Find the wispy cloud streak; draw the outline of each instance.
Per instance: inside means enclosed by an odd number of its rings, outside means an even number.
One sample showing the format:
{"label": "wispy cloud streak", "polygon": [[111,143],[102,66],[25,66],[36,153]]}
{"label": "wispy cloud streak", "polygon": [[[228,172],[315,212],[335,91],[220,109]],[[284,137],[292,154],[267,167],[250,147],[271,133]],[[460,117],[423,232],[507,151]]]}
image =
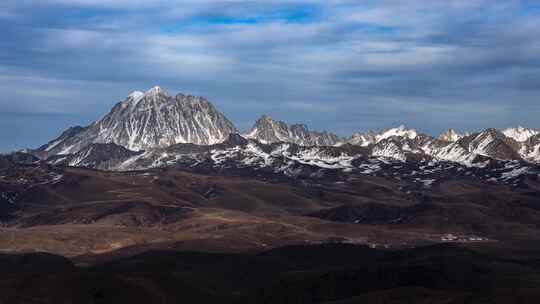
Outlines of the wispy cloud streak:
{"label": "wispy cloud streak", "polygon": [[406,123],[436,134],[451,123],[456,128],[502,127],[519,123],[540,128],[538,101],[540,90],[540,11],[528,1],[459,0],[439,1],[402,0],[362,1],[335,0],[325,1],[226,1],[50,0],[7,0],[0,4],[0,25],[2,36],[0,43],[0,112],[77,114],[89,118],[98,117],[131,90],[142,89],[159,84],[173,92],[182,91],[207,96],[240,126],[249,126],[259,113],[268,112],[280,119],[311,122],[314,128],[327,129],[343,134],[370,128],[378,129],[396,123]]}

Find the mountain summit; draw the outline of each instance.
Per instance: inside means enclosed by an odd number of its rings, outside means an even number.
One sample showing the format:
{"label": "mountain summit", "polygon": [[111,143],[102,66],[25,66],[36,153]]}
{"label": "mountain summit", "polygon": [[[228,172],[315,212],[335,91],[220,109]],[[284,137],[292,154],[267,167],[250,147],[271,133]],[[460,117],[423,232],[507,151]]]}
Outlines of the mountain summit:
{"label": "mountain summit", "polygon": [[528,140],[530,138],[540,133],[539,131],[527,128],[521,127],[523,126],[519,126],[514,128],[509,128],[502,131],[502,133],[506,136],[515,140],[518,142],[524,142]]}
{"label": "mountain summit", "polygon": [[438,139],[442,141],[449,142],[455,142],[464,137],[465,136],[458,133],[453,129],[451,128],[441,134]]}
{"label": "mountain summit", "polygon": [[277,121],[266,115],[262,115],[257,121],[249,133],[245,135],[246,138],[255,139],[263,143],[270,143],[283,142],[294,143],[303,146],[331,146],[336,144],[341,140],[338,136],[334,134],[326,132],[320,132],[310,131],[306,125],[302,124],[295,124],[289,125],[281,121]]}
{"label": "mountain summit", "polygon": [[156,86],[144,93],[136,91],[132,93],[122,102],[115,105],[110,112],[101,119],[84,128],[80,127],[69,129],[63,135],[39,149],[48,155],[65,154],[72,154],[93,143],[113,143],[135,151],[168,146],[180,143],[191,143],[201,145],[207,145],[219,143],[228,138],[229,134],[238,132],[233,124],[208,101],[204,98],[181,94],[173,97],[161,88]]}
{"label": "mountain summit", "polygon": [[[112,155],[100,168],[132,168],[122,162],[131,156],[144,162],[136,168],[151,168],[163,155],[174,155],[165,163],[173,163],[185,157],[183,153],[178,154],[176,150],[199,154],[203,151],[213,151],[217,153],[212,160],[221,163],[226,155],[233,155],[245,148],[249,157],[257,150],[258,155],[274,146],[282,146],[283,151],[276,151],[274,156],[283,152],[286,159],[294,152],[285,151],[292,146],[306,153],[296,158],[311,164],[327,166],[334,161],[352,162],[351,158],[343,160],[343,154],[355,158],[366,157],[383,158],[404,161],[411,159],[431,159],[454,162],[471,166],[489,159],[540,164],[540,131],[519,127],[504,130],[488,129],[472,134],[460,134],[451,128],[436,138],[409,128],[403,125],[378,132],[355,133],[349,138],[341,138],[332,133],[311,131],[305,124],[288,124],[266,115],[261,116],[247,134],[239,135],[234,125],[205,98],[181,94],[172,97],[163,89],[157,86],[145,92],[134,91],[123,101],[116,104],[109,113],[99,120],[86,127],[74,127],[65,131],[57,138],[33,152],[36,156],[53,162],[71,165],[96,163]],[[223,151],[232,146],[243,147],[232,151]],[[247,158],[244,165],[253,163],[254,158]],[[275,143],[286,143],[287,145],[270,145]],[[257,149],[257,145],[270,146]],[[216,150],[226,154],[221,155]],[[308,161],[306,155],[312,158]]]}

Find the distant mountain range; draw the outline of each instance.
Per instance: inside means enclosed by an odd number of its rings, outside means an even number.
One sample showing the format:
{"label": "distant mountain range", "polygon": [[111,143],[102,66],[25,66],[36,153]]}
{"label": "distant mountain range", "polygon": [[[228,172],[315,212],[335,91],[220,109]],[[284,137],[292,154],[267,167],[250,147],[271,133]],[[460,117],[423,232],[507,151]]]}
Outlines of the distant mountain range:
{"label": "distant mountain range", "polygon": [[30,153],[51,164],[88,167],[109,170],[137,170],[170,166],[179,166],[189,168],[205,167],[215,170],[233,169],[238,170],[264,170],[291,176],[306,174],[305,168],[310,167],[309,174],[314,174],[319,170],[332,170],[342,172],[369,172],[374,174],[388,163],[405,163],[413,167],[412,171],[425,173],[439,164],[453,163],[460,168],[488,168],[492,174],[484,174],[485,179],[536,174],[540,159],[540,131],[519,127],[502,130],[488,129],[480,132],[460,134],[451,128],[436,138],[403,126],[376,132],[355,133],[350,138],[341,138],[333,133],[312,131],[304,124],[291,125],[264,115],[258,119],[248,134],[239,134],[237,128],[205,98],[179,94],[173,97],[159,87],[155,87],[146,92],[133,92],[123,101],[115,105],[111,111],[101,119],[85,127],[72,127],[50,142]]}
{"label": "distant mountain range", "polygon": [[[402,126],[375,132],[356,133],[345,139],[331,133],[314,131],[302,124],[290,125],[263,115],[246,134],[240,134],[235,126],[206,99],[182,94],[173,97],[157,87],[144,93],[134,92],[101,119],[87,126],[70,128],[41,148],[0,155],[0,232],[7,237],[0,238],[0,252],[25,252],[44,251],[74,257],[82,266],[93,260],[109,271],[111,266],[102,262],[154,250],[180,250],[212,252],[252,252],[264,258],[264,251],[282,246],[345,243],[366,245],[375,248],[401,249],[439,243],[455,243],[477,249],[484,246],[490,252],[509,248],[501,263],[478,256],[478,261],[508,269],[508,258],[530,249],[532,259],[536,256],[540,230],[540,181],[539,132],[521,127],[503,130],[491,129],[463,135],[451,129],[436,137]],[[403,277],[411,277],[410,267],[421,269],[420,276],[431,282],[441,274],[439,269],[429,270],[434,260],[425,256],[425,264],[407,264]],[[514,286],[523,286],[523,276],[535,283],[538,271],[521,274],[513,270],[508,275],[486,285],[491,286],[509,278],[519,278]],[[326,267],[317,277],[351,280],[342,267],[329,277]],[[190,286],[201,286],[193,283],[193,268],[178,264]],[[154,287],[168,281],[158,269],[158,281],[147,286],[161,297],[166,294]],[[464,269],[492,279],[493,271],[478,271],[465,260]],[[379,260],[373,260],[372,275],[380,277]],[[271,264],[260,266],[272,272],[276,258],[268,255]],[[523,270],[531,260],[527,257],[526,263],[516,263],[517,270]],[[163,267],[169,267],[183,258],[164,261]],[[238,273],[237,267],[225,261],[230,273]],[[4,289],[9,290],[13,277],[9,274]],[[403,279],[404,286],[415,285],[417,281]],[[136,290],[145,278],[133,279]],[[137,263],[136,268],[145,277],[149,274]],[[209,269],[216,266],[194,257]],[[298,285],[296,279],[277,286]],[[417,262],[423,253],[420,249],[413,258]],[[452,273],[456,266],[442,264]],[[440,286],[451,287],[445,277]],[[242,273],[241,281],[253,288]],[[239,256],[241,265],[252,265]],[[353,252],[350,259],[357,261],[359,256]],[[303,261],[307,255],[302,251],[298,257]],[[164,284],[176,291],[179,286]],[[328,252],[320,256],[328,261]],[[43,276],[43,282],[49,282],[49,276]],[[396,272],[390,270],[391,282]],[[230,283],[223,292],[230,293]],[[455,280],[464,281],[460,273]],[[344,267],[357,267],[347,262]],[[340,250],[335,256],[344,257]]]}

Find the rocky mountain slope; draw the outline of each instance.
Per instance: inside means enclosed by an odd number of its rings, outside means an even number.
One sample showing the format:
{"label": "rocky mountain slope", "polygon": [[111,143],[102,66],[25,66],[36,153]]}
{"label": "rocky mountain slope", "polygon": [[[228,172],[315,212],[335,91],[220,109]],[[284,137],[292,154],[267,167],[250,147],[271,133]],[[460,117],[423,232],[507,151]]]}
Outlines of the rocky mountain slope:
{"label": "rocky mountain slope", "polygon": [[[102,119],[86,127],[73,127],[40,149],[0,155],[0,287],[0,303],[63,302],[101,303],[142,302],[176,302],[282,303],[310,302],[345,303],[403,300],[415,302],[413,295],[443,303],[481,302],[495,297],[502,303],[524,303],[538,297],[540,214],[540,133],[524,128],[501,130],[489,129],[467,135],[450,130],[436,138],[403,126],[377,132],[357,133],[345,140],[326,132],[313,132],[303,125],[289,125],[263,116],[248,135],[239,135],[235,127],[205,99],[184,95],[170,96],[157,87],[145,93],[133,93]],[[70,257],[78,266],[63,258],[27,252],[47,252]]]}
{"label": "rocky mountain slope", "polygon": [[208,101],[201,97],[179,94],[175,97],[169,96],[165,91],[158,87],[154,87],[145,93],[139,92],[134,92],[129,95],[126,100],[115,105],[106,116],[86,127],[78,127],[70,128],[59,137],[37,150],[39,154],[49,156],[61,154],[71,154],[76,153],[90,144],[99,143],[113,143],[131,150],[137,151],[151,148],[164,147],[179,143],[192,143],[204,145],[214,144],[224,140],[231,133],[236,132],[234,125]]}
{"label": "rocky mountain slope", "polygon": [[[475,168],[491,168],[492,173],[484,175],[496,179],[502,174],[534,174],[540,159],[540,132],[522,127],[503,130],[489,129],[474,133],[460,134],[452,128],[436,138],[403,126],[376,132],[355,133],[348,140],[331,133],[310,131],[306,125],[298,124],[289,125],[265,115],[257,120],[250,132],[240,136],[231,122],[204,98],[180,94],[173,98],[158,86],[144,93],[135,91],[124,101],[119,103],[102,119],[86,127],[74,127],[67,130],[57,138],[31,153],[51,164],[86,167],[107,170],[139,170],[170,166],[189,168],[204,168],[215,170],[246,170],[276,172],[289,176],[312,174],[317,170],[333,170],[337,172],[363,172],[374,163],[401,163],[401,167],[416,167],[418,173],[425,171],[425,163],[439,164],[454,163],[454,167],[471,168],[463,170],[469,171]],[[306,167],[313,168],[304,172]]]}
{"label": "rocky mountain slope", "polygon": [[262,143],[272,143],[283,142],[292,143],[304,146],[331,146],[340,142],[340,138],[334,134],[326,132],[318,132],[310,131],[306,125],[302,124],[297,124],[289,125],[281,121],[276,121],[264,114],[261,118],[259,118],[249,133],[243,136],[249,139],[254,139],[259,141]]}
{"label": "rocky mountain slope", "polygon": [[[365,147],[352,145],[308,147],[287,143],[263,144],[255,140],[248,140],[237,134],[231,134],[227,140],[220,144],[209,145],[178,144],[166,148],[154,149],[142,152],[130,152],[122,147],[109,145],[105,147],[93,145],[88,149],[72,155],[67,155],[49,159],[49,163],[57,165],[65,165],[117,171],[134,171],[159,168],[175,168],[194,172],[218,174],[283,178],[291,178],[297,180],[308,179],[341,181],[360,176],[377,176],[408,180],[414,188],[429,188],[443,181],[459,177],[489,183],[511,185],[515,187],[523,186],[527,178],[539,178],[540,166],[528,163],[520,159],[510,160],[503,160],[477,155],[466,164],[435,158],[426,154],[416,153],[410,147],[421,146],[426,139],[418,136],[400,143],[390,142],[397,151],[379,151],[381,146],[390,147],[388,138],[373,146]],[[410,146],[399,158],[376,155],[383,152],[395,155],[403,150],[404,145]],[[102,150],[106,148],[111,157],[106,157]]]}
{"label": "rocky mountain slope", "polygon": [[465,135],[460,134],[456,132],[457,131],[451,128],[445,132],[442,133],[438,138],[439,140],[447,142],[455,142],[464,137]]}
{"label": "rocky mountain slope", "polygon": [[540,134],[540,131],[522,127],[523,126],[519,126],[514,128],[509,128],[502,131],[503,134],[508,137],[513,139],[518,142],[523,142],[536,135]]}
{"label": "rocky mountain slope", "polygon": [[[467,164],[441,160],[420,151],[431,144],[449,145],[445,142],[406,130],[407,136],[389,136],[372,145],[306,146],[283,142],[266,144],[234,134],[215,145],[176,144],[167,147],[133,151],[119,145],[93,143],[73,154],[56,155],[43,162],[24,152],[0,156],[0,253],[2,270],[0,300],[8,302],[52,302],[88,299],[88,303],[137,301],[175,303],[200,286],[207,295],[238,295],[231,303],[257,303],[269,296],[269,302],[312,301],[313,291],[330,285],[317,299],[331,301],[333,290],[347,290],[347,297],[382,288],[386,292],[391,287],[425,286],[463,295],[461,289],[470,293],[474,285],[480,294],[472,302],[494,295],[491,286],[537,290],[537,265],[540,213],[538,198],[540,194],[539,167],[520,159],[504,160],[478,155]],[[491,131],[465,137],[453,143],[467,150],[504,152],[516,142],[503,137],[493,144],[483,145],[488,138],[500,137],[500,132]],[[403,159],[373,155],[373,149],[394,146],[403,153]],[[11,254],[37,251],[60,254],[76,261],[80,268],[75,268],[62,258],[43,255],[19,256]],[[498,260],[478,255],[462,247],[509,254]],[[208,252],[235,253],[208,259]],[[304,249],[282,247],[291,245],[310,245]],[[197,292],[192,299],[201,302],[201,295]],[[381,292],[368,299],[380,300]],[[254,298],[250,292],[261,289]],[[516,302],[526,303],[530,296]],[[404,294],[393,295],[402,300]]]}

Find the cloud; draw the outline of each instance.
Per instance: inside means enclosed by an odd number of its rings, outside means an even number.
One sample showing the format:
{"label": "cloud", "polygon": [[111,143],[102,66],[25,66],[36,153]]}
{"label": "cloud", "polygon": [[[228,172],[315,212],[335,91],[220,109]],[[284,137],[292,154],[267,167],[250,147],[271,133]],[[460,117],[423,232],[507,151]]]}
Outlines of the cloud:
{"label": "cloud", "polygon": [[158,83],[173,92],[180,91],[207,96],[239,125],[250,126],[259,114],[267,112],[279,119],[310,122],[313,129],[330,129],[343,135],[368,128],[379,129],[395,123],[415,124],[427,132],[436,133],[443,129],[442,122],[465,128],[502,127],[514,122],[540,128],[538,103],[540,71],[540,12],[520,1],[467,0],[431,1],[410,0],[354,1],[343,0],[267,1],[152,1],[8,0],[0,3],[0,24],[3,34],[0,44],[0,87],[4,93],[0,98],[0,112],[41,113],[47,112],[77,113],[92,119],[104,113],[132,90],[143,90]]}
{"label": "cloud", "polygon": [[304,112],[312,112],[329,113],[338,111],[338,109],[337,109],[330,104],[326,103],[326,104],[315,103],[311,102],[297,101],[289,101],[284,104],[285,107],[290,109],[293,110],[298,110]]}

